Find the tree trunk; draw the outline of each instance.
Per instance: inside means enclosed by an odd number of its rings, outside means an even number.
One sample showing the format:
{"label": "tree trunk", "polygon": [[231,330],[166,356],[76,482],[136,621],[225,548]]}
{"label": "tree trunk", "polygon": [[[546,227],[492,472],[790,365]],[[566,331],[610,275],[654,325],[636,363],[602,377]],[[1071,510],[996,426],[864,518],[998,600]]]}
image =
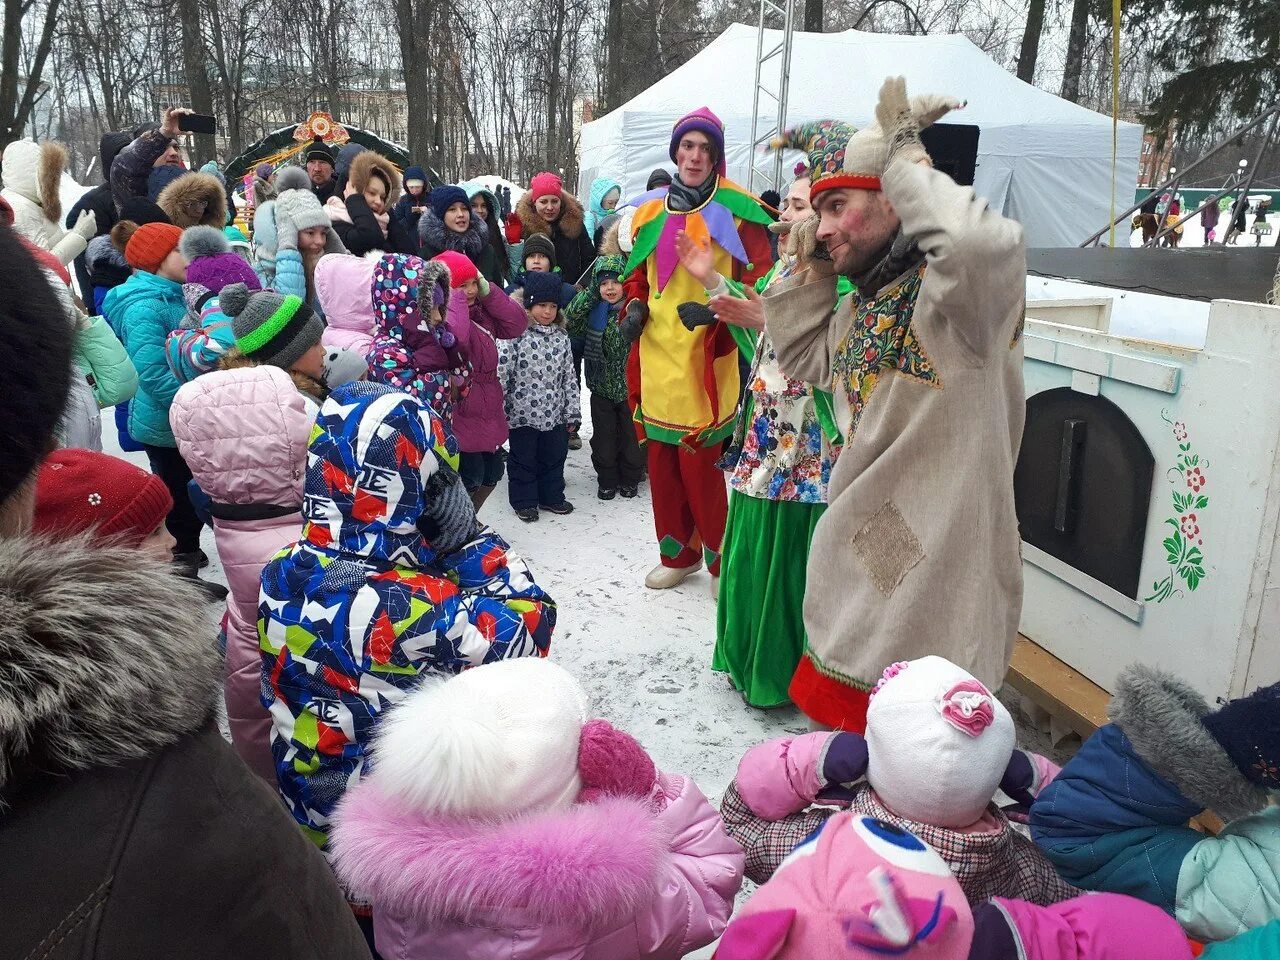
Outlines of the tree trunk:
{"label": "tree trunk", "polygon": [[431,152],[433,121],[430,99],[426,92],[432,88],[430,65],[429,32],[424,28],[431,10],[418,8],[413,0],[396,0],[397,22],[407,99],[407,146],[411,157],[420,161],[425,159],[435,167],[435,160]]}
{"label": "tree trunk", "polygon": [[613,111],[624,102],[623,87],[625,80],[625,73],[623,65],[624,38],[623,15],[623,0],[608,0],[608,7],[606,29],[606,47],[607,51],[604,112]]}
{"label": "tree trunk", "polygon": [[4,0],[3,42],[0,46],[0,150],[21,137],[37,99],[44,65],[51,47],[58,18],[60,0],[49,0],[37,45],[26,74],[26,84],[19,98],[18,83],[19,75],[26,63],[22,55],[22,20],[30,4],[19,0]]}
{"label": "tree trunk", "polygon": [[804,0],[803,21],[803,32],[818,33],[823,32],[823,0]]}
{"label": "tree trunk", "polygon": [[1074,0],[1063,79],[1060,96],[1073,102],[1079,102],[1080,94],[1080,85],[1087,34],[1089,15],[1089,0]]}
{"label": "tree trunk", "polygon": [[1030,0],[1028,15],[1021,46],[1016,73],[1019,79],[1029,84],[1033,84],[1044,20],[1046,0]]}
{"label": "tree trunk", "polygon": [[[182,28],[182,53],[190,107],[198,114],[213,115],[213,98],[207,67],[207,56],[200,30],[200,10],[198,0],[179,0],[178,7]],[[216,144],[214,135],[194,134],[193,166],[197,167],[216,156]]]}

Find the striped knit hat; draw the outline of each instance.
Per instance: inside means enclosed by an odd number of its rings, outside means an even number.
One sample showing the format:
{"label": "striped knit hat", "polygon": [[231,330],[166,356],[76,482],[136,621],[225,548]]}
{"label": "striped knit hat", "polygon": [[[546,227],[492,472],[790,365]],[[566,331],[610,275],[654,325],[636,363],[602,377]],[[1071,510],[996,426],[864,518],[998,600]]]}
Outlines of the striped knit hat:
{"label": "striped knit hat", "polygon": [[723,124],[716,114],[707,107],[703,106],[689,113],[677,121],[673,129],[669,147],[669,158],[675,163],[678,145],[685,134],[695,131],[705,134],[710,140],[716,155],[715,171],[722,177],[726,175],[725,145]]}
{"label": "striped knit hat", "polygon": [[825,190],[839,187],[871,189],[879,189],[878,178],[873,186],[844,172],[844,165],[846,146],[857,130],[852,125],[836,120],[820,120],[789,128],[769,143],[773,150],[789,148],[807,151],[812,197]]}
{"label": "striped knit hat", "polygon": [[270,290],[251,293],[242,282],[225,287],[220,294],[220,307],[231,319],[237,347],[244,355],[262,363],[288,370],[309,350],[321,341],[324,323],[303,300],[294,295],[286,295]]}

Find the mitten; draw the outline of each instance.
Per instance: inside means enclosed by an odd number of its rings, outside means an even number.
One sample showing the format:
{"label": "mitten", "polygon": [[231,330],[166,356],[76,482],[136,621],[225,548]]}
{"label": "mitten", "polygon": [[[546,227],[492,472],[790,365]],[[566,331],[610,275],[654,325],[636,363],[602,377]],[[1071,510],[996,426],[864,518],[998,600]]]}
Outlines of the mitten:
{"label": "mitten", "polygon": [[485,276],[482,273],[477,275],[478,289],[479,298],[483,299],[488,297],[490,290],[490,285]]}
{"label": "mitten", "polygon": [[717,318],[708,305],[696,302],[686,302],[679,305],[677,309],[680,320],[687,330],[693,331],[699,327],[714,324]]}
{"label": "mitten", "polygon": [[812,216],[805,219],[793,228],[793,245],[796,255],[796,274],[808,269],[811,278],[820,278],[833,275],[836,269],[824,242],[818,240],[816,236],[820,221],[819,216]]}
{"label": "mitten", "polygon": [[580,733],[579,756],[579,773],[583,788],[578,799],[592,803],[605,796],[629,796],[643,798],[649,797],[657,780],[656,767],[644,748],[630,735],[615,728],[607,721],[596,719],[585,724]]}
{"label": "mitten", "polygon": [[507,242],[513,244],[520,242],[522,238],[522,226],[519,218],[514,212],[507,217],[505,225],[505,231]]}
{"label": "mitten", "polygon": [[879,101],[876,107],[876,119],[888,142],[886,165],[899,158],[911,163],[929,159],[920,137],[920,126],[906,92],[905,77],[887,77],[879,91]]}
{"label": "mitten", "polygon": [[286,211],[279,206],[279,200],[275,206],[274,213],[277,235],[277,250],[297,250],[297,229],[291,217]]}
{"label": "mitten", "polygon": [[821,761],[821,777],[828,783],[817,795],[817,799],[830,801],[851,802],[857,789],[857,784],[865,777],[868,764],[868,751],[865,739],[858,734],[839,732],[831,736],[827,741]]}
{"label": "mitten", "polygon": [[627,305],[622,319],[618,325],[628,343],[633,343],[639,339],[643,331],[643,327],[648,313],[647,307],[640,299],[632,299]]}
{"label": "mitten", "polygon": [[95,211],[90,210],[85,210],[80,213],[72,230],[83,238],[86,242],[94,237],[97,231],[97,224]]}

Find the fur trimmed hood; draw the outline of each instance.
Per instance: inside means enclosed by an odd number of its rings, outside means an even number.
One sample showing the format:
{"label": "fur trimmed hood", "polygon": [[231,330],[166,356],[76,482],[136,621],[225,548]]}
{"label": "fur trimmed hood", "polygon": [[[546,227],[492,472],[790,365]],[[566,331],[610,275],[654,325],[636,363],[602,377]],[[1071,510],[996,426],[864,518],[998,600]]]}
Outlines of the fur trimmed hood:
{"label": "fur trimmed hood", "polygon": [[221,231],[226,224],[228,211],[225,189],[216,176],[206,173],[195,172],[182,175],[163,189],[156,202],[174,224],[182,229],[201,224],[213,227]]}
{"label": "fur trimmed hood", "polygon": [[[584,233],[584,210],[582,204],[572,194],[562,190],[561,195],[562,204],[560,218],[556,221],[562,235],[575,240]],[[527,237],[535,233],[552,234],[548,224],[536,212],[532,198],[532,192],[526,192],[516,205],[515,213],[521,223],[523,236]]]}
{"label": "fur trimmed hood", "polygon": [[487,225],[473,215],[469,219],[467,230],[460,234],[448,229],[429,207],[419,217],[418,227],[419,239],[424,248],[429,248],[434,251],[451,250],[462,253],[475,262],[480,258],[488,239]]}
{"label": "fur trimmed hood", "polygon": [[206,603],[196,589],[170,572],[169,566],[130,549],[90,547],[83,539],[57,543],[24,539],[0,540],[0,791],[18,765],[51,772],[70,772],[121,763],[151,755],[201,727],[212,714],[221,685],[221,659],[210,639],[210,625],[202,615]]}
{"label": "fur trimmed hood", "polygon": [[61,226],[62,214],[60,195],[61,178],[67,163],[67,151],[61,144],[53,141],[36,142],[29,140],[17,140],[6,146],[3,155],[3,187],[21,196],[40,207],[46,219]]}
{"label": "fur trimmed hood", "polygon": [[1131,665],[1120,674],[1107,716],[1126,734],[1138,755],[1155,771],[1191,800],[1231,821],[1258,811],[1268,804],[1267,792],[1246,780],[1201,720],[1211,712],[1211,707],[1199,693],[1170,673],[1139,665]]}
{"label": "fur trimmed hood", "polygon": [[390,185],[384,208],[389,211],[398,200],[401,194],[401,176],[396,167],[388,160],[373,150],[365,149],[353,158],[348,173],[348,181],[359,193],[363,193],[375,171],[380,172]]}
{"label": "fur trimmed hood", "polygon": [[653,809],[644,801],[618,798],[574,805],[569,810],[490,821],[410,814],[400,802],[387,797],[373,780],[367,779],[348,792],[335,813],[330,842],[335,871],[352,890],[397,913],[432,923],[455,921],[487,926],[526,922],[595,925],[628,916],[653,899],[655,879],[666,866],[671,840]]}

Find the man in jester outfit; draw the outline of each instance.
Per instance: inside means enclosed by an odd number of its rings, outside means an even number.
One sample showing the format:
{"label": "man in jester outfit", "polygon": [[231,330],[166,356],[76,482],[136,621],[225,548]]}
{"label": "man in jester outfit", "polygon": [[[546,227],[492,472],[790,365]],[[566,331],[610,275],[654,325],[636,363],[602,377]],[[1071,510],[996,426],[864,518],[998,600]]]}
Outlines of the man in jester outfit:
{"label": "man in jester outfit", "polygon": [[633,248],[626,267],[624,329],[636,342],[629,360],[628,385],[638,437],[646,446],[655,524],[661,562],[645,578],[650,589],[672,588],[706,563],[716,589],[727,510],[726,482],[716,464],[734,427],[740,391],[739,353],[729,329],[709,313],[707,290],[680,265],[675,240],[681,232],[712,245],[717,273],[751,285],[771,268],[771,254],[766,225],[772,221],[760,201],[726,177],[723,125],[705,106],[680,119],[673,128],[669,151],[678,171],[670,186],[651,191],[631,202],[638,208],[632,222]]}
{"label": "man in jester outfit", "polygon": [[[763,293],[765,320],[784,374],[830,389],[844,447],[830,474],[827,510],[814,531],[808,563],[804,610],[807,644],[789,691],[794,702],[819,726],[863,732],[871,691],[887,666],[933,654],[947,658],[996,691],[1003,683],[1022,608],[1022,572],[1012,479],[1025,413],[1022,336],[1025,294],[1025,250],[1020,226],[988,209],[986,202],[933,168],[918,131],[961,104],[942,95],[908,98],[903,78],[889,78],[881,89],[875,123],[853,134],[845,148],[841,174],[815,181],[810,196],[816,215],[798,228],[798,270]],[[838,275],[852,280],[857,294],[835,304]]]}

